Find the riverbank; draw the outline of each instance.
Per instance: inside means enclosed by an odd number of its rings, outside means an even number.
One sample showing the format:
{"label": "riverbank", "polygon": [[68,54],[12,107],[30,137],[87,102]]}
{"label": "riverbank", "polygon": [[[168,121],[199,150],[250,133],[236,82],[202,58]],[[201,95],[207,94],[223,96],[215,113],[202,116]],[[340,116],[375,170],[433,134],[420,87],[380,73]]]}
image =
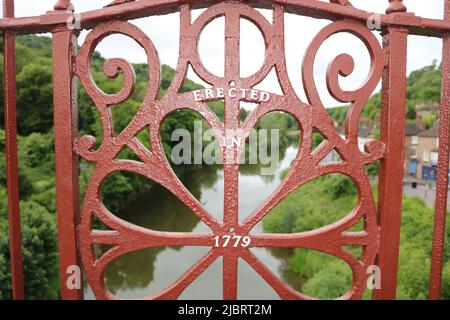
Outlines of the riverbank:
{"label": "riverbank", "polygon": [[[334,222],[350,212],[357,200],[357,195],[352,188],[346,185],[345,179],[329,176],[307,184],[293,193],[274,209],[270,215],[264,220],[264,232],[288,233],[308,231]],[[429,266],[433,229],[433,210],[421,199],[417,197],[404,197],[400,247],[398,286],[398,299],[426,299],[428,290],[429,272]],[[288,268],[300,277],[306,279],[301,289],[303,293],[323,299],[331,299],[336,298],[345,293],[351,287],[352,275],[351,270],[344,262],[326,254],[303,249],[295,249],[293,254],[288,260]],[[442,296],[445,300],[450,298],[450,252],[446,249],[444,259]],[[361,248],[347,248],[356,257],[361,254]],[[446,229],[446,248],[449,244],[450,227]],[[370,293],[367,289],[364,298],[370,298]]]}

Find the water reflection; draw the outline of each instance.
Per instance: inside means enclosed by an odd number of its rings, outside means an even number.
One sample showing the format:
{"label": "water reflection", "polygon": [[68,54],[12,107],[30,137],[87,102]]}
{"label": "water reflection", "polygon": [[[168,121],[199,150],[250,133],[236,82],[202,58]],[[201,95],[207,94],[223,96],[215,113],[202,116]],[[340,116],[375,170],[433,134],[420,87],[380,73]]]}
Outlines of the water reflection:
{"label": "water reflection", "polygon": [[[207,252],[210,248],[188,247],[168,247],[142,250],[125,255],[111,262],[106,269],[105,280],[107,288],[121,298],[136,298],[155,293],[167,287],[176,280]],[[204,224],[180,201],[165,189],[159,186],[155,186],[127,208],[119,213],[119,217],[140,226],[161,231],[196,232],[209,232],[209,228]],[[289,166],[296,155],[297,149],[289,146],[284,153],[278,168],[273,176],[261,176],[259,171],[254,168],[246,168],[240,172],[239,193],[239,213],[241,221],[274,192],[280,183],[280,172]],[[184,184],[212,215],[221,220],[223,212],[223,172],[220,166],[192,170],[182,178]],[[186,299],[222,299],[222,259],[218,258],[179,298]],[[239,261],[238,299],[278,299],[277,295],[269,285],[248,265],[243,261]],[[294,289],[300,290],[304,281],[287,268],[287,260],[292,253],[290,249],[256,248],[251,251],[274,272]],[[93,299],[93,294],[86,285],[86,299]],[[259,223],[252,232],[257,233],[263,230]]]}
{"label": "water reflection", "polygon": [[[160,231],[185,232],[192,232],[198,225],[202,223],[196,215],[181,201],[166,189],[156,184],[149,192],[143,195],[118,214],[119,217],[134,224],[147,228]],[[183,183],[193,196],[200,200],[203,199],[204,189],[213,190],[215,184],[219,178],[218,167],[206,167],[202,169],[189,172],[183,177]],[[211,231],[207,226],[205,231]]]}

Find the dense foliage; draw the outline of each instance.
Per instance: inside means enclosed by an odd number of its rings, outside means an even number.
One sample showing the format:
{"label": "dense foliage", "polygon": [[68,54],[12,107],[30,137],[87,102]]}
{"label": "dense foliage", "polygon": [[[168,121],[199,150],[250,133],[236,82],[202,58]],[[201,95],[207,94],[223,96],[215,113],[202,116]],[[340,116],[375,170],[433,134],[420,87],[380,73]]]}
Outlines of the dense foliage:
{"label": "dense foliage", "polygon": [[[278,233],[285,233],[304,232],[325,226],[341,219],[353,209],[357,200],[356,188],[348,177],[340,175],[328,175],[317,179],[298,189],[283,201],[264,219],[264,231]],[[402,221],[399,266],[398,299],[423,299],[427,298],[433,225],[433,210],[427,206],[422,199],[415,197],[403,197],[403,216]],[[325,299],[337,298],[346,292],[351,286],[352,276],[351,270],[347,264],[341,260],[326,254],[304,249],[295,249],[293,254],[289,260],[289,268],[305,280],[302,290],[306,294]],[[444,261],[444,285],[442,293],[444,299],[450,299],[450,251],[446,250]],[[358,257],[361,253],[361,248],[355,247],[349,247],[345,249]],[[446,237],[448,249],[450,233],[450,227],[447,227]],[[361,230],[362,224],[354,225],[351,230]],[[366,291],[365,298],[370,298],[370,292]]]}
{"label": "dense foliage", "polygon": [[[416,122],[416,110],[422,106],[431,107],[440,101],[441,77],[441,66],[438,66],[435,60],[431,65],[415,71],[411,72],[407,79],[407,120],[410,122]],[[376,93],[370,97],[362,112],[360,122],[372,126],[372,135],[376,136],[379,129],[379,121],[381,102],[381,93]],[[343,127],[348,110],[348,106],[329,108],[328,111],[338,127]],[[430,111],[424,115],[422,120],[427,128],[433,127],[438,117],[437,111]]]}

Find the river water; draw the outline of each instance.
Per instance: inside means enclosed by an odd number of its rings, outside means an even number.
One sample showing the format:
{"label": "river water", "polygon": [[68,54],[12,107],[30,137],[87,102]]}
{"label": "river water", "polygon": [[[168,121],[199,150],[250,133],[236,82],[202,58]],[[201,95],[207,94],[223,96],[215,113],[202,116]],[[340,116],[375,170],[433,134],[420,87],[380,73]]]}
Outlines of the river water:
{"label": "river water", "polygon": [[[172,284],[210,249],[206,247],[170,247],[142,250],[125,255],[111,262],[105,273],[105,281],[107,288],[121,298],[132,299],[156,293]],[[156,186],[119,213],[120,218],[150,229],[162,231],[195,232],[210,232],[209,228],[204,224],[182,203],[162,187]],[[288,147],[284,153],[277,169],[272,176],[262,176],[258,168],[249,169],[244,167],[241,170],[239,184],[239,212],[241,221],[273,193],[280,183],[280,172],[289,167],[297,152],[296,148]],[[224,182],[222,168],[215,166],[191,171],[184,175],[183,182],[212,215],[221,220],[223,213]],[[222,259],[218,258],[202,275],[194,281],[180,297],[182,299],[222,299]],[[238,299],[278,299],[278,295],[247,263],[240,259],[238,277]],[[278,276],[294,289],[300,290],[304,280],[294,274],[287,267],[287,261],[292,252],[288,249],[277,249],[255,248],[251,251]],[[86,299],[94,299],[91,290],[86,286],[85,293]],[[258,224],[252,233],[262,232],[262,225]]]}

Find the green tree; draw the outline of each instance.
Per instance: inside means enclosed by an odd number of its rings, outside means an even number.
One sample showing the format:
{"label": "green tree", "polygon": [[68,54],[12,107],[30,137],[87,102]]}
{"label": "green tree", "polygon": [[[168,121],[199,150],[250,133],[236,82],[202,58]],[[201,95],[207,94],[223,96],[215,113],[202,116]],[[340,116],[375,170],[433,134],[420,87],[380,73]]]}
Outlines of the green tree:
{"label": "green tree", "polygon": [[[57,267],[58,263],[57,252],[57,240],[55,216],[49,213],[45,208],[38,204],[31,201],[21,201],[22,230],[23,257],[25,288],[25,294],[27,299],[57,299],[58,293],[52,284],[57,276]],[[0,299],[9,299],[11,296],[11,276],[9,267],[10,263],[8,227],[7,221],[4,216],[0,218]]]}
{"label": "green tree", "polygon": [[52,71],[50,65],[27,64],[17,76],[17,108],[18,130],[19,134],[24,135],[28,135],[34,132],[47,132],[53,127],[53,109],[52,104],[53,100],[52,83]]}

